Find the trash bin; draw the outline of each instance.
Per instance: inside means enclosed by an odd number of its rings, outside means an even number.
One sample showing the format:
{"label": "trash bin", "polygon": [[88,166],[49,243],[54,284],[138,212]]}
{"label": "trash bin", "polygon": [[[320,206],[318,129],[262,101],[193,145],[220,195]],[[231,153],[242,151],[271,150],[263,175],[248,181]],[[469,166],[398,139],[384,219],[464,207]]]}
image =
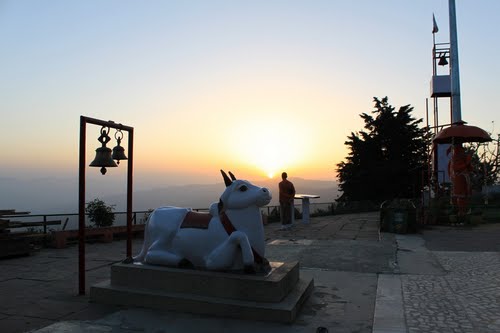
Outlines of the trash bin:
{"label": "trash bin", "polygon": [[380,231],[402,234],[416,231],[416,207],[410,200],[404,199],[396,199],[385,201],[381,204],[380,211]]}

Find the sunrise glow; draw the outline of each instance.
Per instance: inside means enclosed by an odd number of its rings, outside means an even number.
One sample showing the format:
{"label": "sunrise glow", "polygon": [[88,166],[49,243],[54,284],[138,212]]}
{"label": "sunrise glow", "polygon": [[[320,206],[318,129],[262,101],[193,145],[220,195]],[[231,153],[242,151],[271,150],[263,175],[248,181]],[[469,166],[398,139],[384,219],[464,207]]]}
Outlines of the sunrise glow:
{"label": "sunrise glow", "polygon": [[[327,180],[335,179],[335,166],[348,155],[344,143],[350,134],[363,129],[363,122],[359,115],[373,111],[373,97],[388,97],[394,107],[410,104],[414,109],[416,118],[426,118],[426,100],[429,96],[432,13],[437,17],[440,32],[435,36],[442,42],[448,39],[446,2],[421,1],[404,3],[364,1],[361,11],[358,3],[346,1],[292,2],[285,6],[280,2],[226,2],[186,1],[140,2],[88,1],[60,2],[6,1],[1,8],[0,32],[3,48],[0,57],[5,65],[0,78],[0,109],[5,111],[0,143],[2,155],[0,174],[8,178],[40,177],[44,179],[65,174],[73,182],[78,163],[78,120],[81,115],[118,122],[135,128],[134,149],[134,188],[160,187],[175,184],[212,183],[221,181],[219,169],[229,169],[246,179],[274,178],[287,171],[290,177]],[[487,30],[473,18],[496,25],[500,2],[489,1],[483,7],[471,2],[460,3],[458,16],[463,15],[460,25],[461,65],[464,70],[462,107],[464,120],[489,131],[496,114],[473,110],[489,110],[488,102],[498,84],[491,81],[499,76],[483,74],[497,71],[498,43],[483,43],[479,39]],[[99,128],[89,127],[87,135],[88,160],[94,158]],[[480,47],[485,48],[480,63],[467,56]],[[121,165],[105,179],[124,176]],[[448,112],[442,112],[438,123],[447,123]],[[396,19],[380,20],[379,12]],[[19,136],[19,127],[10,124],[27,126]],[[9,205],[10,195],[5,195],[4,205]],[[388,42],[382,46],[376,36]],[[411,20],[402,20],[410,13]]]}
{"label": "sunrise glow", "polygon": [[312,147],[307,146],[307,139],[301,138],[299,133],[304,132],[301,128],[300,120],[287,115],[279,110],[272,112],[254,112],[243,122],[234,125],[230,132],[232,136],[239,138],[233,142],[231,151],[235,152],[235,158],[243,164],[247,165],[262,175],[272,178],[278,173],[285,169],[298,166],[300,158],[308,155]]}

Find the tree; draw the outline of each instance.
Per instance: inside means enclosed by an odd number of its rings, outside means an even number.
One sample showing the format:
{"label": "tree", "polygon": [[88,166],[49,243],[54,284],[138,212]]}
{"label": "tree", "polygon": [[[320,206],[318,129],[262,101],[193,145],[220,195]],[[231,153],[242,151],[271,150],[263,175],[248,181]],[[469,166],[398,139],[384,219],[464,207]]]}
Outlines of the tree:
{"label": "tree", "polygon": [[112,226],[115,220],[115,216],[113,212],[114,208],[114,205],[107,205],[102,199],[97,198],[92,201],[88,203],[85,210],[91,222],[93,222],[96,227],[103,227]]}
{"label": "tree", "polygon": [[381,99],[374,97],[375,109],[371,112],[374,116],[364,113],[359,116],[365,121],[364,131],[352,132],[344,144],[348,146],[349,152],[345,160],[337,164],[337,177],[339,181],[339,189],[343,194],[337,201],[355,201],[368,200],[378,203],[388,199],[416,197],[423,186],[423,174],[428,168],[427,150],[430,144],[431,134],[427,127],[423,128],[418,127],[423,120],[414,118],[410,115],[414,108],[409,105],[401,106],[397,112],[388,102],[387,96]]}
{"label": "tree", "polygon": [[499,145],[500,141],[500,134],[497,139],[491,142],[483,143],[469,143],[465,145],[465,150],[472,155],[472,161],[473,171],[471,177],[472,186],[473,190],[480,191],[484,185],[492,185],[498,183],[500,174],[499,165],[499,157],[500,149]]}

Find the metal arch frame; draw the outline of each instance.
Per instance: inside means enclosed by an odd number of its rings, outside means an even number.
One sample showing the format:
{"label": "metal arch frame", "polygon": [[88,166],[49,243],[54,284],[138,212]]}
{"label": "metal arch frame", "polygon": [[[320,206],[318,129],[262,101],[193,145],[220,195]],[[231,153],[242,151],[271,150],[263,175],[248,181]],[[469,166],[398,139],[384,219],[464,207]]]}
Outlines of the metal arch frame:
{"label": "metal arch frame", "polygon": [[127,189],[127,208],[126,212],[127,230],[127,245],[126,254],[129,259],[132,255],[132,199],[133,177],[133,146],[134,128],[129,126],[118,124],[112,121],[105,121],[84,116],[80,116],[80,135],[79,158],[79,206],[78,204],[79,226],[78,231],[79,245],[78,249],[79,255],[79,295],[85,295],[86,284],[85,283],[86,276],[85,275],[85,191],[86,147],[86,127],[87,123],[117,129],[128,132],[128,146]]}

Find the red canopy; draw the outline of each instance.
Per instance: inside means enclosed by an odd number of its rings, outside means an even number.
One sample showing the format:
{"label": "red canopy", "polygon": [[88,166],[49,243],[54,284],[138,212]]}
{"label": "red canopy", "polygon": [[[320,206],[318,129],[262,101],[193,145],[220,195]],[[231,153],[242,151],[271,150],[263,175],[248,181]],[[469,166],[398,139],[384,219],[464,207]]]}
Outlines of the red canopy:
{"label": "red canopy", "polygon": [[458,143],[456,144],[467,142],[488,142],[492,140],[488,133],[479,127],[467,125],[461,122],[462,123],[456,123],[440,131],[433,140],[433,142],[441,144],[446,143]]}

